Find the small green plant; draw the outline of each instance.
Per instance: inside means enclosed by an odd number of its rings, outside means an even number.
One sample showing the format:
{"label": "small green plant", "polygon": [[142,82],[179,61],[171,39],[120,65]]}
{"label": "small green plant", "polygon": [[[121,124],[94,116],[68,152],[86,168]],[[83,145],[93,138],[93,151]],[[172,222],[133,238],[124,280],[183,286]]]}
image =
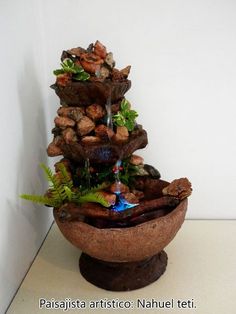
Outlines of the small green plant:
{"label": "small green plant", "polygon": [[87,202],[92,202],[99,203],[105,207],[110,207],[111,205],[103,196],[103,194],[99,191],[105,188],[103,184],[88,190],[81,191],[73,186],[73,182],[70,177],[63,163],[58,164],[59,171],[59,175],[54,175],[51,169],[42,163],[41,166],[49,183],[49,188],[45,196],[39,195],[33,195],[23,194],[19,196],[23,199],[57,208],[62,206],[65,202],[73,202],[79,204]]}
{"label": "small green plant", "polygon": [[57,69],[53,71],[54,75],[58,75],[66,73],[72,73],[72,78],[79,81],[85,81],[89,79],[90,77],[90,75],[86,72],[84,70],[81,66],[79,66],[72,61],[71,59],[67,58],[63,60],[63,61],[61,64],[62,69]]}
{"label": "small green plant", "polygon": [[138,116],[138,113],[135,111],[130,109],[130,103],[125,99],[123,99],[121,103],[121,107],[119,112],[117,114],[113,115],[113,121],[116,126],[125,126],[128,130],[129,131],[133,131],[134,128],[136,123],[135,121]]}

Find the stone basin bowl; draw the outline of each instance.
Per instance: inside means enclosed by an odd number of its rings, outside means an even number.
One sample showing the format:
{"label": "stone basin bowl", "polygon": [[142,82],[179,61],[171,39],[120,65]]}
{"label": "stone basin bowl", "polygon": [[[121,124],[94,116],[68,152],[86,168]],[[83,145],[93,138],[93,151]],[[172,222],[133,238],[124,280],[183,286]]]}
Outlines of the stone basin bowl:
{"label": "stone basin bowl", "polygon": [[63,153],[64,157],[77,162],[84,162],[85,159],[89,159],[91,164],[96,163],[114,163],[120,159],[124,159],[131,155],[135,150],[143,148],[147,145],[148,142],[147,138],[147,134],[145,130],[140,130],[135,135],[131,134],[127,142],[123,142],[119,144],[115,143],[95,143],[90,145],[79,142],[73,142],[70,144],[63,143],[60,147]]}
{"label": "stone basin bowl", "polygon": [[100,229],[83,222],[73,221],[60,222],[57,215],[57,213],[54,209],[54,218],[60,230],[66,239],[85,253],[97,259],[109,262],[126,262],[141,261],[152,256],[153,256],[165,248],[173,239],[184,221],[187,209],[187,199],[184,199],[173,211],[166,215],[140,224],[136,226],[124,228],[116,228]]}
{"label": "stone basin bowl", "polygon": [[131,85],[131,80],[125,80],[121,82],[113,82],[109,80],[105,80],[104,82],[92,82],[88,81],[84,82],[72,82],[68,83],[65,87],[54,84],[50,87],[55,90],[55,92],[60,99],[62,103],[66,104],[69,106],[88,106],[95,103],[101,105],[105,105],[108,99],[110,98],[111,103],[114,103],[122,98],[126,92],[130,89]]}

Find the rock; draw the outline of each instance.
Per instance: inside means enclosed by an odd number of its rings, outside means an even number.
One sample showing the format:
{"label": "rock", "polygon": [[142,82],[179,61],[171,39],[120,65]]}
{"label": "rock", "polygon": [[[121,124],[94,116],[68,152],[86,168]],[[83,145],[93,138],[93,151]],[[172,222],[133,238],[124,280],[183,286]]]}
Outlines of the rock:
{"label": "rock", "polygon": [[58,136],[61,135],[62,129],[58,127],[54,127],[51,132],[54,136]]}
{"label": "rock", "polygon": [[114,194],[103,191],[99,191],[99,195],[100,193],[101,195],[110,205],[114,205],[116,202],[116,195]]}
{"label": "rock", "polygon": [[126,185],[120,182],[114,182],[110,187],[110,191],[113,193],[118,193],[116,192],[124,193],[128,193],[129,191],[129,187]]}
{"label": "rock", "polygon": [[150,165],[146,164],[144,164],[144,168],[151,177],[155,179],[160,179],[161,175],[159,171],[154,167]]}
{"label": "rock", "polygon": [[102,124],[101,124],[95,127],[95,135],[99,137],[103,140],[106,141],[114,135],[114,133],[112,129],[107,127],[106,125]]}
{"label": "rock", "polygon": [[82,136],[86,135],[92,131],[93,129],[94,131],[95,126],[94,122],[89,118],[87,116],[83,116],[77,124],[77,131],[80,136]]}
{"label": "rock", "polygon": [[115,62],[113,56],[113,54],[114,53],[110,52],[106,55],[105,62],[111,69],[115,66]]}
{"label": "rock", "polygon": [[139,199],[145,198],[144,197],[144,192],[139,190],[133,189],[131,192]]}
{"label": "rock", "polygon": [[72,77],[71,73],[65,73],[57,75],[56,79],[56,83],[60,86],[64,87],[68,85],[69,82],[71,82],[71,77]]}
{"label": "rock", "polygon": [[105,58],[107,54],[106,47],[103,45],[97,40],[95,43],[94,48],[94,52],[95,54],[103,59],[105,59]]}
{"label": "rock", "polygon": [[68,54],[73,55],[77,57],[79,57],[83,54],[87,52],[86,51],[84,48],[78,47],[77,48],[73,48],[66,51]]}
{"label": "rock", "polygon": [[143,163],[144,159],[140,156],[133,154],[130,159],[129,162],[131,164],[136,166],[144,164]]}
{"label": "rock", "polygon": [[124,126],[118,126],[117,129],[115,136],[112,139],[116,142],[125,142],[127,141],[129,137],[129,133],[127,128]]}
{"label": "rock", "polygon": [[108,69],[106,67],[102,66],[99,73],[99,79],[100,77],[103,81],[104,80],[109,77],[110,73]]}
{"label": "rock", "polygon": [[112,114],[116,114],[120,109],[120,103],[116,103],[118,104],[112,104],[111,107],[111,112]]}
{"label": "rock", "polygon": [[96,72],[100,71],[101,65],[102,64],[104,63],[104,60],[99,56],[91,52],[86,52],[80,56],[80,62],[82,66],[85,71],[91,74],[96,74]]}
{"label": "rock", "polygon": [[137,204],[139,203],[139,199],[132,193],[122,193],[121,196],[122,197],[129,203],[132,204]]}
{"label": "rock", "polygon": [[89,106],[86,109],[86,113],[92,120],[96,120],[100,119],[104,117],[106,113],[104,109],[101,105],[95,104],[93,104]]}
{"label": "rock", "polygon": [[65,142],[62,136],[60,135],[61,136],[56,136],[53,141],[55,144],[55,145],[60,147],[64,142],[65,144]]}
{"label": "rock", "polygon": [[182,201],[185,197],[186,198],[191,195],[192,191],[191,184],[187,178],[181,178],[173,181],[167,186],[162,190],[163,194],[164,195],[173,196],[178,198]]}
{"label": "rock", "polygon": [[48,156],[53,157],[58,156],[63,154],[63,153],[61,149],[61,148],[54,144],[56,143],[53,142],[49,144],[47,150],[47,152]]}
{"label": "rock", "polygon": [[124,68],[125,69],[120,70],[120,73],[124,76],[122,77],[127,78],[130,72],[131,66],[130,65]]}
{"label": "rock", "polygon": [[113,68],[111,75],[112,76],[112,80],[115,81],[121,81],[127,79],[128,76],[130,71],[131,66],[127,66],[127,67],[121,70],[119,70],[115,68]]}
{"label": "rock", "polygon": [[75,121],[66,117],[56,117],[54,120],[56,126],[62,128],[71,127],[75,126]]}
{"label": "rock", "polygon": [[54,167],[56,172],[60,171],[59,168],[59,164],[63,164],[65,166],[66,170],[70,172],[70,161],[67,159],[64,158],[54,164]]}
{"label": "rock", "polygon": [[83,108],[77,107],[60,107],[57,111],[58,115],[64,117],[66,117],[75,121],[76,122],[77,122],[84,116],[85,112]]}
{"label": "rock", "polygon": [[67,129],[63,130],[62,135],[66,143],[69,144],[73,142],[76,142],[78,140],[76,134],[76,132],[71,128],[65,128]]}
{"label": "rock", "polygon": [[84,136],[82,139],[82,143],[86,144],[90,144],[99,143],[101,141],[99,137],[95,136]]}

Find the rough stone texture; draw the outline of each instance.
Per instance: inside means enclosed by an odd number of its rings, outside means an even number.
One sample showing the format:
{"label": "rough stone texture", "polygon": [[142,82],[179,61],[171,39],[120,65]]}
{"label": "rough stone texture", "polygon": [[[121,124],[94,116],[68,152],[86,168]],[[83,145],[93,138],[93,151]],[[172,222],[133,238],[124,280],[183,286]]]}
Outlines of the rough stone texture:
{"label": "rough stone texture", "polygon": [[66,103],[69,106],[88,106],[95,103],[102,105],[106,104],[109,97],[109,93],[111,93],[111,103],[114,103],[123,97],[126,92],[130,89],[131,85],[131,81],[127,80],[120,82],[112,82],[107,80],[103,82],[88,82],[90,81],[82,82],[72,82],[68,83],[65,87],[54,84],[50,87],[56,91],[56,93],[60,99],[62,103]]}
{"label": "rough stone texture", "polygon": [[145,130],[140,130],[139,132],[133,135],[131,134],[127,142],[119,144],[110,142],[106,143],[93,143],[89,146],[87,143],[77,142],[72,145],[63,143],[60,147],[65,158],[67,158],[77,162],[81,162],[87,158],[89,158],[91,164],[94,163],[115,163],[119,158],[123,159],[129,156],[138,149],[144,148],[148,142],[147,138],[147,134]]}
{"label": "rough stone texture", "polygon": [[83,222],[76,221],[66,222],[60,222],[57,216],[57,213],[54,209],[54,216],[60,230],[67,240],[87,254],[93,257],[104,261],[115,262],[122,262],[141,261],[154,255],[163,250],[171,241],[175,236],[184,221],[187,208],[187,199],[185,199],[171,212],[164,216],[146,222],[133,227],[125,228],[119,228],[99,229]]}
{"label": "rough stone texture", "polygon": [[143,260],[145,261],[134,262],[118,263],[106,262],[95,259],[83,253],[80,258],[79,264],[81,273],[86,280],[95,285],[99,287],[107,290],[116,291],[127,291],[136,289],[141,288],[155,281],[165,272],[167,264],[167,255],[163,250],[157,254],[150,258]]}

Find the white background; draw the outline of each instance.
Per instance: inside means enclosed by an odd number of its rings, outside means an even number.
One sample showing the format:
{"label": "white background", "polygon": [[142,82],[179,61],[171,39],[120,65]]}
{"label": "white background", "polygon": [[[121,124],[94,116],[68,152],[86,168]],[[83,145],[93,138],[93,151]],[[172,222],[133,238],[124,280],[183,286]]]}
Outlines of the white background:
{"label": "white background", "polygon": [[188,0],[126,0],[112,1],[52,0],[44,1],[36,0],[12,1],[0,0],[1,62],[1,113],[0,117],[1,137],[1,164],[0,275],[0,313],[4,311],[36,253],[52,220],[50,210],[33,205],[19,199],[19,193],[42,193],[45,188],[38,163],[47,161],[45,149],[52,137],[50,133],[59,101],[49,86],[55,81],[51,71],[58,67],[61,50],[78,46],[85,46],[99,38],[113,53],[119,69],[131,63],[132,89],[127,93],[127,97],[139,114],[138,122],[148,131],[149,146],[139,153],[144,156],[146,162],[155,165],[160,171],[163,178],[170,181],[186,175],[193,183],[193,193],[189,202],[188,218],[213,219],[236,219],[236,164],[235,90],[236,82],[236,2],[232,0],[223,1],[203,0],[198,1]]}

